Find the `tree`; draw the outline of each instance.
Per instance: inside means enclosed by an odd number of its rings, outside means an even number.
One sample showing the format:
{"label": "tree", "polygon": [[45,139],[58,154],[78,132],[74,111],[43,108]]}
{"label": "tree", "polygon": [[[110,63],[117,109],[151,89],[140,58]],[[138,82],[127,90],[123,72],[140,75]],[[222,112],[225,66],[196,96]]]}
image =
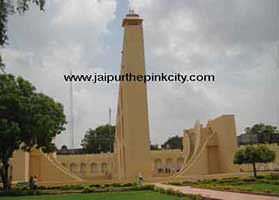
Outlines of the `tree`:
{"label": "tree", "polygon": [[253,168],[254,177],[257,177],[256,167],[256,163],[268,163],[274,161],[275,157],[275,152],[269,149],[267,146],[263,145],[246,145],[248,146],[241,147],[236,153],[234,157],[234,164],[252,164]]}
{"label": "tree", "polygon": [[2,60],[1,53],[0,56],[0,72],[1,70],[4,74],[5,73],[5,69],[4,71],[5,67],[5,66]]}
{"label": "tree", "polygon": [[169,149],[181,149],[182,151],[183,147],[183,144],[182,137],[180,137],[177,135],[169,138],[168,139],[162,146],[162,148]]}
{"label": "tree", "polygon": [[[18,14],[22,14],[26,12],[29,8],[30,4],[33,3],[39,6],[40,10],[43,10],[45,5],[45,0],[19,0],[15,1],[18,2],[16,4],[12,3],[15,2],[11,0],[0,0],[0,47],[2,47],[3,48],[6,43],[8,39],[7,33],[8,17],[10,15],[18,13]],[[4,65],[2,60],[2,56],[0,54],[0,70],[3,71],[4,71]]]}
{"label": "tree", "polygon": [[246,143],[251,143],[249,144],[258,143],[272,143],[277,142],[279,141],[275,139],[278,138],[277,134],[279,134],[279,131],[276,126],[268,125],[267,125],[263,123],[258,123],[260,124],[255,124],[254,126],[245,128],[245,130],[244,137],[250,139],[245,142]]}
{"label": "tree", "polygon": [[260,124],[255,124],[254,126],[250,128],[250,127],[245,128],[245,134],[278,134],[279,132],[279,131],[276,126],[268,125],[267,125],[263,123],[258,123]]}
{"label": "tree", "polygon": [[29,151],[33,148],[40,149],[45,152],[51,152],[55,150],[55,146],[52,141],[55,136],[65,129],[64,126],[66,123],[62,105],[51,98],[41,93],[36,93],[35,87],[28,81],[20,77],[16,77],[9,74],[0,74],[0,160],[2,164],[1,171],[1,176],[4,190],[8,191],[9,162],[15,150],[20,149],[27,151]]}
{"label": "tree", "polygon": [[68,150],[68,147],[66,145],[62,145],[61,148],[61,150]]}
{"label": "tree", "polygon": [[108,124],[97,127],[94,131],[93,129],[89,129],[86,133],[84,138],[82,141],[81,145],[84,149],[86,153],[94,153],[109,152],[113,152],[113,148],[115,133],[115,126],[112,126]]}

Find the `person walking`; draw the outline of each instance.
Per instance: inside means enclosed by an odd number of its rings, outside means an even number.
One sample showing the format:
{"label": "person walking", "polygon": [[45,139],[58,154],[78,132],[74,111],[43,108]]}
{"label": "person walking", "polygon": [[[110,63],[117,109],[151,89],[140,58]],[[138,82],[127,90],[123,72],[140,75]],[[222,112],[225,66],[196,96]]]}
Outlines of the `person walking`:
{"label": "person walking", "polygon": [[32,175],[29,180],[29,189],[32,190],[34,189],[34,179]]}
{"label": "person walking", "polygon": [[143,177],[141,173],[139,173],[137,177],[137,183],[138,185],[142,185],[143,179]]}
{"label": "person walking", "polygon": [[34,176],[33,180],[33,184],[34,190],[37,189],[38,184],[38,180],[36,176]]}

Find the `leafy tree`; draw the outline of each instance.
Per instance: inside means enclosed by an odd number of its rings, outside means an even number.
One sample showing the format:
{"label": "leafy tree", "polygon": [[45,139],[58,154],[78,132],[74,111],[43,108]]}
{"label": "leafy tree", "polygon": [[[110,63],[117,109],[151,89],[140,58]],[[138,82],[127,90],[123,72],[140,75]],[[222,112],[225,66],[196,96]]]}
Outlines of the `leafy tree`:
{"label": "leafy tree", "polygon": [[4,191],[8,190],[9,162],[15,150],[20,149],[27,151],[29,151],[33,148],[41,149],[45,152],[51,152],[56,149],[52,141],[55,136],[63,131],[66,122],[62,104],[56,102],[51,98],[41,93],[36,93],[35,87],[28,81],[20,77],[16,77],[9,74],[0,74],[0,160],[2,164],[1,171],[1,175]]}
{"label": "leafy tree", "polygon": [[263,145],[246,145],[248,146],[241,147],[236,153],[234,157],[234,163],[237,164],[251,164],[253,165],[253,169],[254,177],[257,177],[256,167],[256,163],[268,163],[274,161],[275,157],[275,152],[269,149],[267,146]]}
{"label": "leafy tree", "polygon": [[182,137],[180,137],[177,135],[169,138],[168,139],[162,146],[162,148],[167,149],[181,149],[182,151],[183,147],[183,142]]}
{"label": "leafy tree", "polygon": [[[0,0],[0,49],[1,47],[3,48],[6,43],[8,39],[7,33],[8,17],[10,15],[18,13],[18,14],[22,14],[26,12],[29,8],[30,4],[33,3],[39,6],[40,10],[43,10],[45,5],[46,0],[17,0],[15,5],[13,2],[15,1],[9,0]],[[4,66],[1,55],[0,56],[0,70],[4,71]]]}
{"label": "leafy tree", "polygon": [[1,70],[4,74],[5,73],[5,69],[4,71],[5,67],[5,66],[2,60],[1,53],[0,56],[0,72]]}
{"label": "leafy tree", "polygon": [[250,128],[250,127],[245,128],[245,134],[275,134],[279,133],[279,131],[276,126],[268,125],[267,125],[263,123],[258,123],[260,124],[255,124],[254,126]]}
{"label": "leafy tree", "polygon": [[[260,124],[255,124],[254,126],[245,128],[245,133],[243,134],[247,136],[246,138],[250,139],[251,140],[245,143],[248,143],[252,144],[255,143],[272,143],[277,142],[276,137],[277,139],[276,135],[279,134],[279,131],[276,126],[268,125],[267,125],[263,123],[258,123]],[[255,140],[256,138],[256,142]]]}
{"label": "leafy tree", "polygon": [[81,145],[84,149],[86,153],[94,153],[109,152],[113,152],[113,148],[115,133],[115,126],[112,126],[108,124],[97,127],[94,131],[93,129],[89,129],[86,133],[84,138],[82,141]]}

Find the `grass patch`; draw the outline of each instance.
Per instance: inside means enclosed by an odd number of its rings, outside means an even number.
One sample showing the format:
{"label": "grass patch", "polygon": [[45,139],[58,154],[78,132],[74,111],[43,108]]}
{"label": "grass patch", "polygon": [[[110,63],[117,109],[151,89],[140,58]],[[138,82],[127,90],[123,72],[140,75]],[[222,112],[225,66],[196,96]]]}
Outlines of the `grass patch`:
{"label": "grass patch", "polygon": [[245,192],[260,193],[265,193],[270,194],[279,195],[279,176],[276,174],[272,174],[270,175],[260,176],[257,178],[251,177],[247,177],[243,178],[237,177],[218,179],[206,179],[190,182],[186,181],[178,182],[172,182],[168,184],[179,186],[189,186],[201,188],[213,189],[231,191]]}
{"label": "grass patch", "polygon": [[258,183],[254,184],[245,184],[237,186],[235,187],[240,190],[250,191],[254,191],[266,193],[278,194],[279,196],[279,186],[277,185],[262,183]]}
{"label": "grass patch", "polygon": [[1,200],[88,200],[86,199],[95,200],[132,200],[130,199],[137,200],[183,200],[189,200],[189,198],[174,196],[170,196],[170,195],[157,192],[149,191],[130,191],[128,192],[121,192],[99,193],[80,194],[50,195],[31,196],[11,197],[2,197]]}

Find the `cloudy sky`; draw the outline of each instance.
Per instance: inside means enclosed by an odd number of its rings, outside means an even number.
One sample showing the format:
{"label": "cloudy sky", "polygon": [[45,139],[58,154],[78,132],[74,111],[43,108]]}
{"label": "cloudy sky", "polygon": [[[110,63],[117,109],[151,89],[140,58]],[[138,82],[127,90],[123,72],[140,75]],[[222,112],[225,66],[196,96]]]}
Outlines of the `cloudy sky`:
{"label": "cloudy sky", "polygon": [[[36,86],[37,90],[51,96],[64,105],[66,114],[69,120],[69,114],[70,84],[64,81],[63,76],[71,70],[75,73],[91,74],[95,72],[118,73],[120,68],[120,55],[122,44],[122,34],[121,21],[131,6],[144,20],[144,29],[146,68],[148,73],[175,72],[191,74],[216,74],[216,81],[212,83],[149,83],[148,88],[148,93],[150,132],[152,143],[162,143],[171,135],[182,134],[182,130],[193,126],[195,120],[200,119],[204,125],[208,120],[223,114],[235,114],[238,134],[242,132],[245,127],[261,122],[279,125],[279,68],[277,62],[279,51],[279,0],[237,0],[231,1],[205,0],[132,0],[49,0],[45,8],[45,12],[41,12],[37,7],[33,7],[23,16],[10,16],[8,25],[9,31],[9,45],[1,49],[8,72],[22,76],[31,81]],[[75,146],[78,148],[86,130],[108,122],[108,109],[112,106],[113,114],[113,121],[115,121],[117,98],[117,84],[74,83]],[[70,144],[69,132],[67,130],[56,139],[57,146]]]}

